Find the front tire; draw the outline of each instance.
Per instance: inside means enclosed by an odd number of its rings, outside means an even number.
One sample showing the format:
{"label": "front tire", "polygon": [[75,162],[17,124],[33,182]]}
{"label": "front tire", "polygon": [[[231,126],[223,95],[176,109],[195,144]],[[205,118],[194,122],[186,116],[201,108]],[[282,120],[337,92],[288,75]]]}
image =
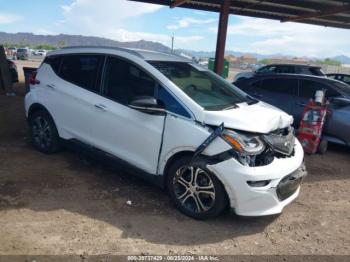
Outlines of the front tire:
{"label": "front tire", "polygon": [[171,199],[179,210],[188,216],[198,219],[205,219],[218,216],[226,207],[228,202],[225,190],[220,181],[210,171],[205,168],[196,166],[189,166],[192,157],[187,156],[175,161],[169,169],[167,176],[167,186]]}
{"label": "front tire", "polygon": [[60,141],[57,129],[50,115],[44,110],[39,111],[35,112],[29,117],[30,137],[31,136],[32,143],[37,150],[43,153],[50,154],[57,152],[60,148]]}
{"label": "front tire", "polygon": [[325,154],[328,148],[328,141],[324,139],[323,138],[320,142],[318,149],[318,153],[321,154]]}

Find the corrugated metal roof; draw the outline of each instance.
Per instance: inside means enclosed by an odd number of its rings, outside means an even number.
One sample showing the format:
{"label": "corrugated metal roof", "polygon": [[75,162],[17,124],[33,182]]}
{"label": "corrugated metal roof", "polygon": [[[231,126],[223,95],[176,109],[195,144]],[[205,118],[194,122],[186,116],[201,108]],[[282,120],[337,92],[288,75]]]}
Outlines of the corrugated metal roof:
{"label": "corrugated metal roof", "polygon": [[[231,0],[230,14],[261,18],[272,19],[282,21],[292,21],[309,24],[340,28],[350,29],[350,1],[332,0]],[[187,8],[199,10],[219,12],[222,0],[186,0],[178,8]],[[129,0],[140,2],[151,3],[169,6],[176,1],[174,0]]]}

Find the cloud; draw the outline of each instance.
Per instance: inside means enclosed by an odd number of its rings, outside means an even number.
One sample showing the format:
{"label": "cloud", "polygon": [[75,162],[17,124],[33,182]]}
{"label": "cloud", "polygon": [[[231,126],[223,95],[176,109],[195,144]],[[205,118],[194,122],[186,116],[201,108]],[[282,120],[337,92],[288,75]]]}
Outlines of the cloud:
{"label": "cloud", "polygon": [[202,24],[208,24],[212,23],[216,21],[216,19],[197,19],[190,17],[183,17],[185,18],[178,19],[176,22],[176,24],[166,26],[170,30],[176,30],[182,28],[186,28],[193,24],[201,25]]}
{"label": "cloud", "polygon": [[[134,19],[135,23],[143,15],[155,12],[163,7],[151,4],[146,4],[123,0],[75,0],[72,4],[68,5],[62,6],[62,10],[64,19],[56,23],[56,27],[60,30],[57,31],[64,31],[68,33],[75,34],[78,32],[83,35],[91,35],[103,37],[119,41],[132,41],[145,40],[159,42],[168,46],[171,44],[171,36],[167,34],[132,31],[128,29],[128,23],[130,18]],[[194,35],[192,36],[175,36],[175,44],[186,44],[203,39],[203,37]],[[194,21],[195,23],[199,21]]]}
{"label": "cloud", "polygon": [[157,11],[161,8],[161,6],[150,4],[146,4],[128,1],[126,0],[75,0],[71,4],[62,6],[62,8],[64,19],[55,25],[69,30],[73,32],[71,33],[79,32],[86,35],[95,35],[107,37],[110,30],[123,27],[126,19],[139,17],[139,16]]}
{"label": "cloud", "polygon": [[[249,43],[244,46],[245,51],[267,54],[281,53],[299,56],[320,57],[331,57],[343,53],[350,56],[349,41],[350,43],[350,34],[349,30],[332,28],[296,23],[282,23],[278,21],[254,18],[242,17],[238,17],[238,23],[232,24],[228,27],[228,48],[236,50],[235,45],[236,41],[232,41],[232,46],[230,39],[239,39]],[[217,32],[217,27],[213,27],[208,30],[212,32]]]}
{"label": "cloud", "polygon": [[[134,41],[145,40],[158,42],[163,44],[169,46],[171,42],[171,36],[164,34],[155,34],[143,32],[133,32],[123,29],[118,29],[113,32],[111,32],[111,34],[112,38],[116,40],[125,42],[128,41]],[[187,44],[196,41],[202,40],[204,38],[201,36],[175,36],[175,44]]]}
{"label": "cloud", "polygon": [[16,22],[22,19],[22,17],[17,15],[9,14],[0,13],[0,24],[11,24]]}

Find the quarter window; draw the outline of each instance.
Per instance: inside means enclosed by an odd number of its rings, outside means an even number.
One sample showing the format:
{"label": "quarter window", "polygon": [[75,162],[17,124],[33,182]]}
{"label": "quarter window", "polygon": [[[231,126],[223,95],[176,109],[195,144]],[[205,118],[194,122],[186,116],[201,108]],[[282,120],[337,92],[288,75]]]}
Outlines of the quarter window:
{"label": "quarter window", "polygon": [[46,60],[43,62],[51,66],[52,70],[57,74],[59,74],[59,71],[62,60],[62,57],[60,56],[50,56],[44,59]]}
{"label": "quarter window", "polygon": [[100,74],[101,76],[100,69],[102,64],[103,58],[102,56],[94,55],[70,55],[64,57],[62,63],[60,70],[60,76],[65,80],[74,84],[90,91],[98,93],[100,89],[99,85],[100,83]]}

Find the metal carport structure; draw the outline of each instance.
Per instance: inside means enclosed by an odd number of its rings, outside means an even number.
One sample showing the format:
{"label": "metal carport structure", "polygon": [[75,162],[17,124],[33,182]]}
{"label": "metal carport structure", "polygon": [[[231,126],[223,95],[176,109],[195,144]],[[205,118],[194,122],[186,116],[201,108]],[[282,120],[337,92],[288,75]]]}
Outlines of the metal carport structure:
{"label": "metal carport structure", "polygon": [[172,8],[179,7],[207,11],[211,11],[220,13],[216,48],[215,67],[215,72],[221,75],[223,63],[227,31],[228,21],[229,14],[261,18],[278,20],[282,22],[298,22],[308,24],[339,28],[350,29],[350,1],[334,0],[129,0],[139,2],[150,3],[168,6]]}

